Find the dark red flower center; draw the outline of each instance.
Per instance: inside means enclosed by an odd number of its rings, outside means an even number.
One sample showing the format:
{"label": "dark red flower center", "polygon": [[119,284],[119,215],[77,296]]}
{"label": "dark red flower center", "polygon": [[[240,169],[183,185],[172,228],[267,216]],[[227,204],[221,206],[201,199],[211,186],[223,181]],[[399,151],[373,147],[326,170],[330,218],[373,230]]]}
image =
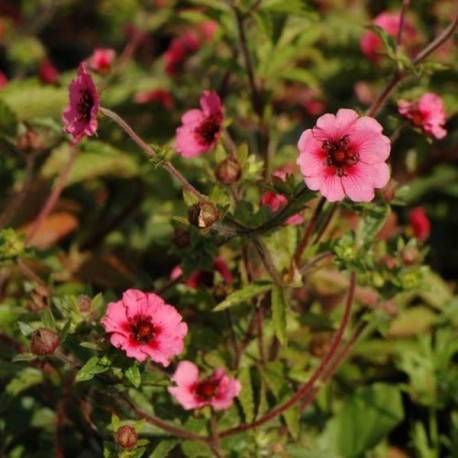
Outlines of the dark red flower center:
{"label": "dark red flower center", "polygon": [[350,143],[348,134],[337,140],[327,140],[323,141],[322,146],[327,155],[326,164],[336,168],[336,173],[340,176],[344,176],[346,173],[344,167],[353,166],[359,161],[359,155],[355,149]]}
{"label": "dark red flower center", "polygon": [[77,107],[79,115],[79,119],[88,122],[90,121],[92,108],[94,105],[94,99],[89,89],[81,89],[80,93],[81,95]]}
{"label": "dark red flower center", "polygon": [[206,146],[212,144],[216,139],[216,137],[220,130],[221,122],[221,117],[216,115],[209,115],[195,130],[195,134],[197,141],[201,144]]}
{"label": "dark red flower center", "polygon": [[156,331],[155,327],[151,322],[150,317],[136,317],[133,321],[130,326],[132,334],[135,339],[138,343],[145,344],[149,343],[156,335]]}
{"label": "dark red flower center", "polygon": [[215,378],[210,377],[198,383],[195,389],[195,392],[198,398],[203,401],[208,401],[212,399],[216,394],[219,383]]}

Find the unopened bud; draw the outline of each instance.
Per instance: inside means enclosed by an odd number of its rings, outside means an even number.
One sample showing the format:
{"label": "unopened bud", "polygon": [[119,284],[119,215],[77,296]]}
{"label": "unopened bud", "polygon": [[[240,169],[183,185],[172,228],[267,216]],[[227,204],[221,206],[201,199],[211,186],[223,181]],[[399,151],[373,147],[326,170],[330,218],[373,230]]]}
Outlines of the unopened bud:
{"label": "unopened bud", "polygon": [[210,202],[203,202],[192,205],[188,209],[188,219],[191,224],[199,228],[207,228],[211,226],[218,220],[219,214],[218,210],[215,205]]}
{"label": "unopened bud", "polygon": [[189,246],[190,242],[190,234],[187,230],[178,228],[174,230],[173,241],[173,242],[177,248],[185,248]]}
{"label": "unopened bud", "polygon": [[121,447],[125,449],[130,449],[132,448],[137,444],[138,436],[136,431],[133,427],[128,425],[124,425],[117,430],[115,436],[116,443]]}
{"label": "unopened bud", "polygon": [[40,328],[32,333],[31,338],[31,352],[36,355],[46,355],[53,354],[56,349],[59,345],[60,341],[59,336],[53,331],[47,328]]}
{"label": "unopened bud", "polygon": [[420,252],[417,247],[408,246],[403,249],[401,253],[401,258],[404,264],[407,265],[411,265],[417,263],[420,259]]}
{"label": "unopened bud", "polygon": [[80,295],[78,298],[78,303],[80,311],[80,312],[85,313],[89,312],[91,309],[91,299],[89,296],[85,295]]}
{"label": "unopened bud", "polygon": [[222,183],[227,185],[231,185],[237,182],[240,178],[242,170],[238,161],[234,158],[229,158],[219,163],[215,171],[215,176],[218,181]]}

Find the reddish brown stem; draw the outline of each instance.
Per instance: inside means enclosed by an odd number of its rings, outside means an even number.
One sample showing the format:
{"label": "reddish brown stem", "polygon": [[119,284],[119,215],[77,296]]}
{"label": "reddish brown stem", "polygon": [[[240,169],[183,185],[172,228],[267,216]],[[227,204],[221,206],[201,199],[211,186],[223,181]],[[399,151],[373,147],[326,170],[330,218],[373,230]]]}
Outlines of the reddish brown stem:
{"label": "reddish brown stem", "polygon": [[220,433],[221,438],[258,427],[279,416],[305,396],[309,396],[310,391],[314,390],[315,384],[319,378],[323,375],[326,370],[329,363],[335,355],[343,337],[345,331],[349,323],[356,284],[356,273],[351,273],[350,283],[347,300],[345,306],[343,317],[338,329],[331,343],[329,350],[322,360],[320,364],[306,384],[301,387],[290,399],[267,414],[255,421],[249,424],[243,424]]}
{"label": "reddish brown stem", "polygon": [[315,227],[324,205],[326,201],[324,197],[321,198],[312,216],[306,229],[299,245],[294,256],[294,261],[296,265],[299,265],[302,255],[309,241]]}

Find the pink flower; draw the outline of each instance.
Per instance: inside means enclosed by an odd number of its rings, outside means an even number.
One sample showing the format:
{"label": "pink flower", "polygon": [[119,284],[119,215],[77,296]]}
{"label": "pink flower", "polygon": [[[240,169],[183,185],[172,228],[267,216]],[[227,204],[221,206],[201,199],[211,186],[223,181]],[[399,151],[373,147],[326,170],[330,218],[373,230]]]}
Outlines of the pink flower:
{"label": "pink flower", "polygon": [[410,212],[409,217],[409,222],[415,237],[422,242],[423,242],[429,237],[430,233],[430,222],[428,217],[423,207],[417,207]]}
{"label": "pink flower", "polygon": [[181,118],[182,124],[176,131],[176,149],[183,157],[193,157],[201,155],[214,147],[221,133],[223,118],[223,110],[219,96],[215,92],[204,91],[200,99],[201,110],[197,109],[192,109],[186,112]]}
{"label": "pink flower", "polygon": [[[259,204],[269,206],[273,213],[284,207],[288,202],[286,196],[272,191],[266,191],[262,196]],[[285,222],[288,225],[299,225],[303,223],[303,217],[300,212],[289,217]],[[279,170],[271,174],[274,176],[284,181],[286,180],[287,172]]]}
{"label": "pink flower", "polygon": [[186,59],[200,48],[201,42],[197,35],[191,30],[172,40],[168,48],[164,54],[165,72],[171,76],[177,75],[180,71]]}
{"label": "pink flower", "polygon": [[[214,282],[214,272],[206,270],[197,270],[192,273],[185,283],[188,287],[195,289],[204,286],[213,286]],[[234,278],[226,262],[222,258],[218,257],[213,260],[213,267],[214,271],[219,273],[225,283],[230,284],[234,283]],[[175,266],[169,277],[174,280],[183,274],[180,266]]]}
{"label": "pink flower", "polygon": [[224,369],[216,369],[213,374],[203,380],[199,380],[199,370],[197,366],[191,362],[187,361],[181,361],[178,366],[172,380],[176,383],[177,387],[169,387],[168,390],[176,399],[184,409],[188,410],[210,406],[217,410],[223,410],[228,408],[232,405],[234,397],[239,395],[241,388],[241,384],[238,380],[228,377]]}
{"label": "pink flower", "polygon": [[38,69],[38,75],[42,82],[49,84],[56,84],[59,79],[59,73],[57,69],[49,58],[45,58],[40,62]]}
{"label": "pink flower", "polygon": [[169,365],[171,358],[183,352],[184,340],[188,330],[186,323],[182,322],[182,317],[173,306],[167,304],[157,295],[153,293],[146,293],[136,289],[128,289],[120,301],[109,303],[105,317],[101,321],[107,333],[112,333],[110,340],[112,345],[125,351],[127,356],[143,361],[149,357],[154,361],[165,366]]}
{"label": "pink flower", "polygon": [[312,190],[319,190],[328,201],[340,201],[347,195],[351,200],[361,202],[371,201],[374,197],[374,188],[382,188],[387,184],[390,175],[388,166],[385,162],[390,152],[390,140],[382,134],[382,126],[374,119],[367,116],[359,117],[357,113],[350,109],[340,109],[336,115],[330,114],[325,114],[318,119],[315,127],[304,131],[299,139],[298,146],[300,153],[297,161],[299,165],[307,186]]}
{"label": "pink flower", "polygon": [[[377,62],[380,58],[383,47],[382,41],[376,33],[372,31],[367,31],[362,37],[360,41],[360,47],[365,55],[374,62]],[[399,29],[400,21],[400,12],[382,12],[372,20],[372,24],[380,27],[386,31],[391,36],[396,37]],[[416,30],[410,22],[404,17],[403,42],[410,43],[416,38]]]}
{"label": "pink flower", "polygon": [[137,103],[141,104],[145,104],[149,103],[156,102],[160,104],[165,108],[169,110],[174,107],[174,101],[170,91],[163,89],[153,89],[155,90],[143,91],[139,92],[135,94],[133,99]]}
{"label": "pink flower", "polygon": [[208,42],[212,41],[215,35],[218,28],[218,23],[212,20],[208,20],[203,22],[199,24],[199,32],[201,35],[204,41]]}
{"label": "pink flower", "polygon": [[80,64],[78,68],[78,75],[76,79],[72,80],[69,87],[70,102],[65,109],[62,117],[64,124],[64,131],[73,137],[73,144],[77,144],[85,135],[90,136],[95,135],[98,127],[97,116],[100,105],[100,99],[91,76],[86,71],[84,64]]}
{"label": "pink flower", "polygon": [[411,121],[415,125],[421,127],[424,132],[440,139],[446,137],[447,131],[442,127],[446,121],[445,111],[442,99],[437,95],[433,93],[426,93],[416,102],[399,101],[399,113]]}
{"label": "pink flower", "polygon": [[88,61],[89,68],[94,71],[102,74],[107,73],[111,70],[116,54],[115,50],[103,48],[99,48],[94,50],[93,54],[89,57]]}

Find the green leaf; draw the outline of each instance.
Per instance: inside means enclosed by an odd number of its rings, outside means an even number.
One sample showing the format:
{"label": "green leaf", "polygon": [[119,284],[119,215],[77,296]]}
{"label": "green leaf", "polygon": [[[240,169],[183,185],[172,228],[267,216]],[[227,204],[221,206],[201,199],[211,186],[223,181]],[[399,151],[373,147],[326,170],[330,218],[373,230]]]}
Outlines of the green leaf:
{"label": "green leaf", "polygon": [[260,295],[271,290],[273,286],[271,283],[265,282],[257,282],[248,285],[241,289],[231,294],[224,300],[216,306],[213,310],[215,312],[219,312],[221,311],[239,304],[247,300]]}
{"label": "green leaf", "polygon": [[251,378],[250,371],[249,367],[244,367],[239,371],[238,376],[238,380],[242,383],[242,388],[238,397],[244,414],[246,423],[251,423],[254,419],[254,396]]}
{"label": "green leaf", "polygon": [[360,390],[346,402],[341,410],[329,421],[323,434],[319,440],[319,446],[324,449],[341,454],[347,458],[358,457],[373,447],[397,425],[403,420],[404,415],[400,391],[396,386],[378,383]]}
{"label": "green leaf", "polygon": [[176,446],[181,441],[174,439],[167,439],[169,440],[164,440],[160,442],[159,443],[155,448],[153,452],[149,457],[150,458],[164,458],[169,456],[169,454]]}
{"label": "green leaf", "polygon": [[16,134],[17,124],[17,118],[15,113],[11,109],[4,101],[0,100],[0,135],[14,136]]}
{"label": "green leaf", "polygon": [[91,380],[95,375],[102,373],[108,370],[110,368],[107,364],[108,361],[104,358],[100,358],[95,356],[89,359],[86,363],[78,372],[75,379],[76,382],[79,382]]}
{"label": "green leaf", "polygon": [[357,232],[357,238],[365,242],[368,241],[373,241],[374,238],[383,226],[385,222],[391,211],[389,204],[382,204],[376,205],[372,204],[365,209],[363,213],[362,218],[358,227]]}
{"label": "green leaf", "polygon": [[5,392],[14,396],[16,396],[22,392],[35,385],[40,384],[43,380],[43,371],[34,368],[28,367],[19,372],[8,384],[5,389]]}
{"label": "green leaf", "polygon": [[20,331],[22,335],[26,337],[30,335],[33,331],[33,328],[32,328],[26,323],[19,321],[17,323]]}
{"label": "green leaf", "polygon": [[44,309],[44,310],[40,315],[44,326],[49,329],[55,331],[56,329],[56,323],[52,312],[50,308],[51,307],[48,307]]}
{"label": "green leaf", "polygon": [[141,383],[141,375],[138,366],[134,365],[124,371],[126,377],[132,384],[135,388],[139,387]]}
{"label": "green leaf", "polygon": [[37,358],[37,356],[31,353],[22,353],[17,355],[12,358],[12,362],[28,362],[33,360]]}
{"label": "green leaf", "polygon": [[274,11],[279,13],[290,14],[297,14],[304,13],[306,4],[303,0],[264,0],[261,4],[261,10],[268,11]]}
{"label": "green leaf", "polygon": [[282,415],[285,420],[288,430],[294,440],[298,440],[300,433],[300,419],[299,408],[297,405],[292,407],[285,411]]}
{"label": "green leaf", "polygon": [[282,289],[274,285],[272,292],[272,317],[274,329],[275,334],[279,341],[283,346],[287,344],[286,325],[286,314],[287,304],[285,298],[284,293]]}

